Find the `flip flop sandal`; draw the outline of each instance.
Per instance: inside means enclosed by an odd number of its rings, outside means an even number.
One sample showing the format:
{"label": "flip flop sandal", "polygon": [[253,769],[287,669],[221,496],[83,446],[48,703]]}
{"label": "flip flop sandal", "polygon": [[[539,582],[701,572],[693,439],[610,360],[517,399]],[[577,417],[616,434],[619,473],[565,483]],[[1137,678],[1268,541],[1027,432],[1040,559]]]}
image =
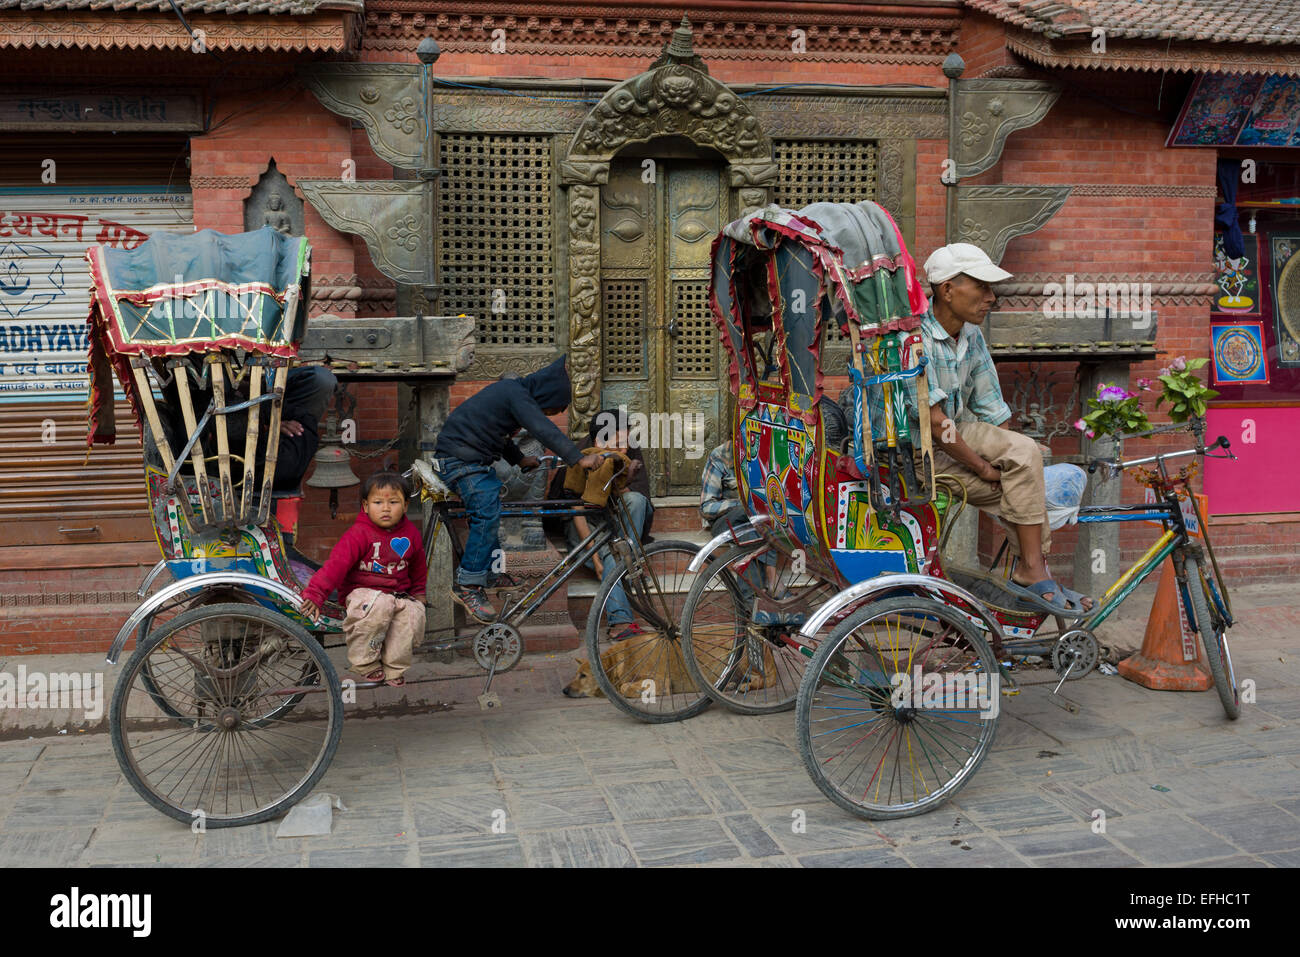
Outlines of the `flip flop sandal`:
{"label": "flip flop sandal", "polygon": [[400,677],[386,680],[386,685],[390,687],[402,687],[405,683],[404,677]]}
{"label": "flip flop sandal", "polygon": [[[1080,606],[1066,597],[1063,588],[1051,579],[1044,579],[1027,587],[1009,579],[1004,583],[1007,589],[1035,607],[1047,611],[1052,614],[1073,618],[1083,617],[1084,613]],[[1050,600],[1044,597],[1049,591],[1055,596]]]}
{"label": "flip flop sandal", "polygon": [[[384,673],[382,669],[378,669],[362,676],[362,680],[366,682],[379,682],[384,680]],[[361,674],[358,670],[357,674]]]}
{"label": "flip flop sandal", "polygon": [[[1061,592],[1067,600],[1072,602],[1080,608],[1083,614],[1090,614],[1096,607],[1096,602],[1091,597],[1078,592],[1061,585]],[[1093,609],[1084,609],[1083,602],[1085,598],[1093,601]]]}

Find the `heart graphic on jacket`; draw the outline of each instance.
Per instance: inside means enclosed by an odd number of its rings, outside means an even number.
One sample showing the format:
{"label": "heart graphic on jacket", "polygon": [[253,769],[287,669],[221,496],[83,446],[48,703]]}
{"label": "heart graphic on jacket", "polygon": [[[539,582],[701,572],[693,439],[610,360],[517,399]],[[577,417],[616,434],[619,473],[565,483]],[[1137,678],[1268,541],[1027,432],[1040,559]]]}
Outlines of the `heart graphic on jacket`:
{"label": "heart graphic on jacket", "polygon": [[400,559],[405,556],[410,547],[410,540],[405,537],[396,537],[390,540],[390,546]]}

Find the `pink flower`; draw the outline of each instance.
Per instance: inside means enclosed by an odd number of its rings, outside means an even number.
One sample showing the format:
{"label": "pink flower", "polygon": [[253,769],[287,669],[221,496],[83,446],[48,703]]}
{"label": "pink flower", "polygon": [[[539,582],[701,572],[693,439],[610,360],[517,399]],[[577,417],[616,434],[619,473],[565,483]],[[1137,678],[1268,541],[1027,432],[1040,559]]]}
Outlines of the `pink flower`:
{"label": "pink flower", "polygon": [[1121,402],[1133,397],[1129,392],[1121,387],[1112,385],[1106,385],[1098,388],[1098,400],[1104,403]]}
{"label": "pink flower", "polygon": [[1140,378],[1137,384],[1140,391],[1150,391],[1151,380],[1144,378]]}
{"label": "pink flower", "polygon": [[1186,370],[1186,361],[1184,357],[1180,356],[1172,360],[1170,367],[1174,372],[1182,372]]}
{"label": "pink flower", "polygon": [[1085,432],[1089,439],[1096,439],[1096,433],[1090,429]]}
{"label": "pink flower", "polygon": [[1171,374],[1171,369],[1167,366],[1160,369],[1159,374],[1161,376],[1167,376]]}
{"label": "pink flower", "polygon": [[1073,427],[1077,430],[1083,432],[1087,431],[1087,426],[1085,421],[1082,417],[1073,423]]}

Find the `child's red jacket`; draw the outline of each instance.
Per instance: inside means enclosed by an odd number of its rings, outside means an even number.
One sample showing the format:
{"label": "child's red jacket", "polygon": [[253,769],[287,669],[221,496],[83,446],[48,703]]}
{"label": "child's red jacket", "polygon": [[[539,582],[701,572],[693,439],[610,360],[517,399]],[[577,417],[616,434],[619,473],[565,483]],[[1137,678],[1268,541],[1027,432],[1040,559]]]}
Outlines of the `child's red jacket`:
{"label": "child's red jacket", "polygon": [[423,600],[427,581],[427,568],[421,536],[416,526],[406,516],[392,529],[381,529],[362,511],[333,548],[324,566],[313,575],[302,596],[318,606],[323,605],[331,591],[337,588],[341,603],[354,588],[369,588],[389,593],[403,592],[418,600]]}

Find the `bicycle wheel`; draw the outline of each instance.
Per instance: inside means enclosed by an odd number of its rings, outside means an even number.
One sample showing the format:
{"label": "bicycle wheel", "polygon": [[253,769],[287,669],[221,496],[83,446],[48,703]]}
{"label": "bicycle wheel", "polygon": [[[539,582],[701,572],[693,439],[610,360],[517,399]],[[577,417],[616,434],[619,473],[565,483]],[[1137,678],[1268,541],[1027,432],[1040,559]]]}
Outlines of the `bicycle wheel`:
{"label": "bicycle wheel", "polygon": [[[182,594],[178,600],[169,601],[141,622],[137,630],[137,645],[151,633],[181,612],[209,605],[225,603],[256,604],[250,596],[233,590],[218,590],[197,595]],[[164,713],[181,721],[194,722],[183,713],[184,703],[179,708],[167,699],[166,690],[169,686],[167,682],[157,680],[153,672],[154,661],[146,660],[141,669],[141,682],[155,703]],[[272,720],[292,709],[303,697],[299,694],[276,700],[271,711],[259,718],[246,720]],[[300,686],[315,686],[320,684],[320,676],[313,662],[306,661],[296,683]]]}
{"label": "bicycle wheel", "polygon": [[[113,747],[123,774],[142,798],[162,812],[184,823],[201,815],[206,827],[223,827],[255,823],[275,817],[308,793],[325,771],[338,745],[343,720],[339,678],[319,644],[295,622],[259,605],[233,604],[205,605],[180,614],[150,633],[124,666],[113,695],[109,722]],[[326,687],[322,694],[295,693],[303,675],[310,672]],[[178,714],[172,715],[155,704],[158,692]],[[284,702],[295,697],[301,703],[289,714]]]}
{"label": "bicycle wheel", "polygon": [[[643,721],[660,724],[695,716],[710,705],[710,698],[696,687],[687,670],[681,646],[682,609],[694,575],[686,569],[699,548],[696,544],[680,541],[655,542],[641,550],[642,559],[634,553],[631,571],[620,561],[597,593],[587,620],[586,642],[591,670],[602,693],[621,710]],[[611,593],[620,586],[630,606],[634,623],[642,633],[616,642],[609,637]]]}
{"label": "bicycle wheel", "polygon": [[1211,594],[1211,583],[1198,559],[1189,555],[1185,560],[1187,579],[1187,593],[1192,605],[1191,611],[1194,617],[1217,692],[1227,717],[1234,720],[1240,715],[1240,697],[1229,652],[1225,622]]}
{"label": "bicycle wheel", "polygon": [[956,793],[974,773],[991,747],[996,729],[1000,692],[997,667],[990,647],[973,625],[944,603],[917,597],[899,597],[875,601],[846,618],[820,645],[804,675],[797,704],[797,731],[801,755],[812,779],[830,800],[857,816],[872,819],[902,818],[934,809]]}
{"label": "bicycle wheel", "polygon": [[682,647],[690,677],[713,700],[741,714],[766,714],[789,710],[795,705],[802,676],[816,646],[802,645],[796,635],[811,610],[831,597],[837,589],[802,572],[789,557],[761,544],[728,548],[696,578],[687,597],[682,616]]}

